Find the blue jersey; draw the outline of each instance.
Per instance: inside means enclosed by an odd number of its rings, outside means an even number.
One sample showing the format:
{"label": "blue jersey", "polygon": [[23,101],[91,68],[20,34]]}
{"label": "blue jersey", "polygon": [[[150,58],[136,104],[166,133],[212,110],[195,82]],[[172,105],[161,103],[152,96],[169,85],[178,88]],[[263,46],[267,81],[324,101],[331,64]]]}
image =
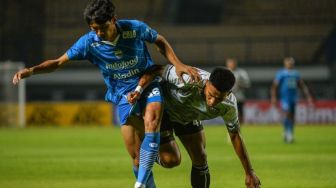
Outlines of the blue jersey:
{"label": "blue jersey", "polygon": [[283,101],[296,102],[298,93],[298,83],[301,78],[300,77],[299,73],[295,70],[294,70],[283,69],[278,72],[277,73],[274,81],[278,83],[279,87],[279,92],[281,101]]}
{"label": "blue jersey", "polygon": [[69,59],[72,60],[88,60],[99,68],[103,76],[107,88],[107,92],[104,99],[115,104],[118,104],[122,97],[126,95],[129,92],[134,90],[143,72],[153,64],[153,62],[146,46],[145,42],[154,43],[157,37],[157,32],[149,27],[143,22],[135,20],[119,20],[116,24],[118,35],[114,42],[104,41],[98,37],[94,31],[92,31],[84,35],[66,52]]}

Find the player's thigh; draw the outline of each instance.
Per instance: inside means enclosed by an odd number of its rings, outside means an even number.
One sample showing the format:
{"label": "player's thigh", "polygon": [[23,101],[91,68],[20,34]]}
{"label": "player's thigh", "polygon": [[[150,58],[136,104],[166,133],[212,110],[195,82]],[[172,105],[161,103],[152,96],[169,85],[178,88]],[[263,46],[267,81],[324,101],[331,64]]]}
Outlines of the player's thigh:
{"label": "player's thigh", "polygon": [[205,146],[206,148],[206,142],[205,137],[204,130],[200,130],[200,131],[195,133],[184,135],[180,135],[179,138],[187,151],[192,161],[193,165],[205,165],[207,162],[207,158],[206,151]]}

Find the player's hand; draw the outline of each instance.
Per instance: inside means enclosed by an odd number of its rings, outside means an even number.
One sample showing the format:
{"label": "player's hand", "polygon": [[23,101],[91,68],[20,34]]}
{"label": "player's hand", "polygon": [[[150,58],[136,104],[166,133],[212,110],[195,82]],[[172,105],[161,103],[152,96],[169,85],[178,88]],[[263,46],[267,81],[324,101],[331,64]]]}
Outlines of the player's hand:
{"label": "player's hand", "polygon": [[12,83],[15,85],[18,84],[18,83],[21,79],[26,78],[33,74],[32,70],[27,68],[26,68],[24,69],[23,69],[17,72],[13,77]]}
{"label": "player's hand", "polygon": [[133,105],[134,104],[135,104],[138,99],[140,99],[141,94],[137,91],[132,91],[134,92],[129,92],[127,96],[127,99],[129,103]]}
{"label": "player's hand", "polygon": [[176,67],[176,73],[180,80],[183,81],[182,77],[184,73],[185,74],[188,74],[193,82],[199,82],[201,78],[199,74],[197,69],[191,66],[185,65],[186,64],[181,64],[177,66]]}
{"label": "player's hand", "polygon": [[308,103],[308,106],[313,107],[314,105],[313,98],[312,97],[308,97],[307,99]]}
{"label": "player's hand", "polygon": [[251,174],[247,174],[246,176],[245,183],[247,188],[259,188],[261,187],[261,183],[259,179],[255,173],[253,171]]}

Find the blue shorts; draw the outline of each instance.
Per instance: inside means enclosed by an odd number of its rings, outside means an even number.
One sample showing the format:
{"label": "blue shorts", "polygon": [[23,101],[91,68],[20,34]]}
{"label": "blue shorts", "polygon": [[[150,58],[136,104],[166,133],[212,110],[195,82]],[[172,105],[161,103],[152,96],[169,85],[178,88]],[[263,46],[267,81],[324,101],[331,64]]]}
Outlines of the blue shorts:
{"label": "blue shorts", "polygon": [[296,102],[295,101],[281,100],[281,109],[285,112],[290,112],[295,113]]}
{"label": "blue shorts", "polygon": [[117,107],[119,117],[120,125],[122,125],[126,124],[127,120],[127,119],[130,115],[134,115],[141,116],[143,111],[144,111],[148,103],[157,102],[163,103],[163,98],[162,94],[161,89],[158,82],[153,82],[142,92],[141,97],[137,102],[137,103],[133,105],[129,104],[127,100],[127,96],[124,96],[120,101]]}

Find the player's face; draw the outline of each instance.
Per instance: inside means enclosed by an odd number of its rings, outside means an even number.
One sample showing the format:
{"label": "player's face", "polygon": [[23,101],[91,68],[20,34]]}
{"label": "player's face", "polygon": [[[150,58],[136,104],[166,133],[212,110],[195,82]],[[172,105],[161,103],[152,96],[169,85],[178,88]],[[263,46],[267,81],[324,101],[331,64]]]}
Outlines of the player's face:
{"label": "player's face", "polygon": [[226,65],[228,69],[233,70],[236,68],[237,64],[236,64],[235,60],[231,59],[229,59],[226,61]]}
{"label": "player's face", "polygon": [[207,104],[207,105],[212,107],[217,105],[219,103],[223,101],[230,93],[231,92],[221,92],[216,89],[211,83],[209,80],[206,84],[204,91],[205,96]]}
{"label": "player's face", "polygon": [[116,19],[114,16],[112,19],[108,21],[103,24],[98,24],[94,22],[89,25],[91,29],[91,30],[95,31],[98,36],[99,37],[103,40],[104,40],[108,41],[113,42],[113,41],[117,35],[117,31],[115,23],[116,23]]}

